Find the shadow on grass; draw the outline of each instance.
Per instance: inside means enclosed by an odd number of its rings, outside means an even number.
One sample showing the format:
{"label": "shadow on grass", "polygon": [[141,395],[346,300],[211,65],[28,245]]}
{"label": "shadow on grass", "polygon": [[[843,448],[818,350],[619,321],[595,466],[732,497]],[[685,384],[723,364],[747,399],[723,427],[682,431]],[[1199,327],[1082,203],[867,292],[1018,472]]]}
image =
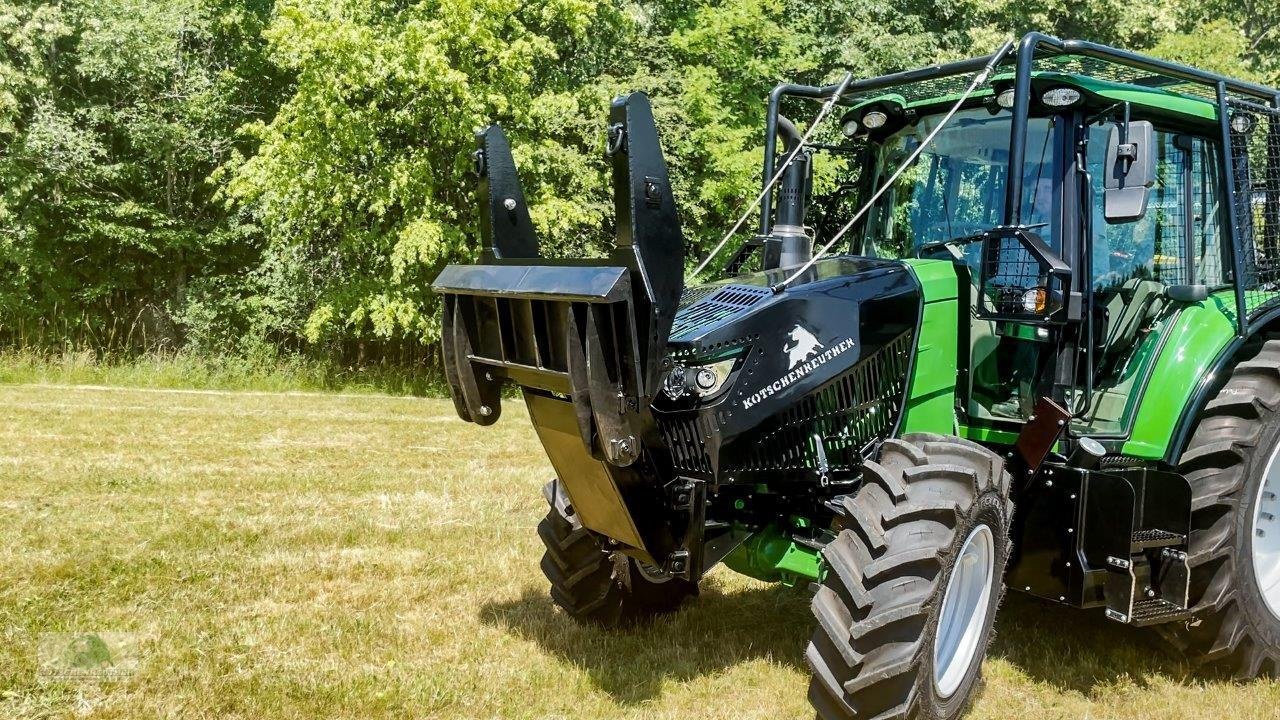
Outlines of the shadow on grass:
{"label": "shadow on grass", "polygon": [[1199,673],[1187,662],[1170,654],[1154,630],[1135,628],[1106,619],[1099,610],[1083,611],[1037,599],[1020,593],[1008,592],[999,611],[995,637],[987,657],[1002,659],[1022,670],[1032,679],[1060,690],[1092,695],[1097,687],[1122,680],[1145,688],[1153,676],[1161,676],[1179,683],[1208,678],[1203,672]]}
{"label": "shadow on grass", "polygon": [[483,605],[480,620],[536,643],[544,650],[585,669],[595,685],[623,704],[636,704],[659,696],[663,680],[686,680],[714,673],[751,660],[763,660],[804,669],[803,651],[811,632],[809,596],[805,590],[774,586],[727,593],[712,585],[674,614],[656,619],[653,623],[617,631],[577,625],[565,614],[556,610],[546,592],[529,589],[517,600]]}
{"label": "shadow on grass", "polygon": [[[713,585],[675,615],[660,618],[651,624],[617,632],[580,626],[555,609],[546,593],[529,589],[518,600],[482,606],[480,619],[538,644],[542,649],[585,669],[595,685],[623,704],[635,704],[659,696],[664,679],[685,680],[721,671],[743,662],[761,659],[809,672],[802,656],[813,627],[806,591],[773,586],[725,594]],[[1118,680],[1145,688],[1154,675],[1180,682],[1194,682],[1198,677],[1189,664],[1166,653],[1153,631],[1136,629],[1107,620],[1099,611],[1085,612],[1009,592],[1001,608],[989,657],[1010,662],[1033,680],[1064,692],[1076,692],[1089,696]]]}

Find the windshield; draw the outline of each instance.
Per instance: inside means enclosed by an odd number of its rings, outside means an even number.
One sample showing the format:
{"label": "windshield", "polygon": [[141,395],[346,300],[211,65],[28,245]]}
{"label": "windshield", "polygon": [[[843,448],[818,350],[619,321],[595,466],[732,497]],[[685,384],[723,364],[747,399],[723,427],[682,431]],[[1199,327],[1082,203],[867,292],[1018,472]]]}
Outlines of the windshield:
{"label": "windshield", "polygon": [[[861,255],[889,258],[915,257],[923,245],[970,236],[1003,223],[1012,117],[1006,112],[995,115],[981,108],[959,112],[871,211],[865,230]],[[1054,145],[1056,118],[1031,118],[1027,134],[1027,160],[1024,165],[1023,224],[1033,226],[1051,247],[1058,248],[1056,218],[1060,200],[1055,188],[1062,175]],[[876,187],[898,167],[941,122],[942,116],[930,116],[886,139],[874,152]],[[977,244],[966,249],[976,264]]]}

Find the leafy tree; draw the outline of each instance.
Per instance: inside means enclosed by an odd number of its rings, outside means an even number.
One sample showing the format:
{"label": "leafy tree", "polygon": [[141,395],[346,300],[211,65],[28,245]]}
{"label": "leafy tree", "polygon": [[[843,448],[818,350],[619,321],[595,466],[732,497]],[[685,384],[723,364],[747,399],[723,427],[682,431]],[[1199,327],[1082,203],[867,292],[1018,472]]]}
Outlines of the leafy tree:
{"label": "leafy tree", "polygon": [[6,91],[0,96],[0,189],[0,220],[5,228],[0,252],[6,271],[0,285],[3,332],[22,342],[79,338],[96,348],[123,349],[179,340],[168,305],[181,302],[189,277],[241,266],[254,259],[235,223],[212,200],[216,188],[209,174],[229,158],[238,126],[269,111],[275,75],[260,53],[259,29],[269,8],[193,0],[65,0],[34,6],[0,2],[0,74]]}
{"label": "leafy tree", "polygon": [[[1034,28],[1116,44],[1262,81],[1280,81],[1280,13],[1273,2],[1110,0],[1029,4],[1007,0],[816,2],[809,0],[570,0],[98,0],[0,1],[0,341],[51,346],[70,344],[112,351],[177,345],[205,354],[298,351],[361,362],[388,357],[414,361],[433,355],[438,310],[428,282],[445,263],[472,259],[478,248],[470,159],[474,131],[496,119],[510,135],[545,254],[598,256],[613,237],[613,201],[602,151],[607,106],[615,95],[642,89],[653,101],[692,255],[705,253],[753,199],[760,184],[765,98],[776,81],[834,82],[846,67],[860,77],[989,52],[1005,39]],[[803,126],[817,107],[798,103],[783,109]]]}

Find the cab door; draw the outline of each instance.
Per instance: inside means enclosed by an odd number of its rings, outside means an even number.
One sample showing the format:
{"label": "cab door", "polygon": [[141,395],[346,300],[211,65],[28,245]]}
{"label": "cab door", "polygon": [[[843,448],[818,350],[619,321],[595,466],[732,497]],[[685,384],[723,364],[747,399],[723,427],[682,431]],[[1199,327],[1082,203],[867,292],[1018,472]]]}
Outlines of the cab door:
{"label": "cab door", "polygon": [[[1092,293],[1091,329],[1084,334],[1086,343],[1092,342],[1092,353],[1083,352],[1083,372],[1091,373],[1092,383],[1077,382],[1074,401],[1077,417],[1073,428],[1077,433],[1100,437],[1127,436],[1133,415],[1162,342],[1179,309],[1169,296],[1170,287],[1203,284],[1212,289],[1224,285],[1222,229],[1223,206],[1219,155],[1215,142],[1200,136],[1156,127],[1156,178],[1145,215],[1129,222],[1111,223],[1104,218],[1102,200],[1109,124],[1088,128],[1088,168],[1093,185],[1087,252],[1092,267],[1088,278]],[[1083,396],[1091,384],[1091,396]]]}

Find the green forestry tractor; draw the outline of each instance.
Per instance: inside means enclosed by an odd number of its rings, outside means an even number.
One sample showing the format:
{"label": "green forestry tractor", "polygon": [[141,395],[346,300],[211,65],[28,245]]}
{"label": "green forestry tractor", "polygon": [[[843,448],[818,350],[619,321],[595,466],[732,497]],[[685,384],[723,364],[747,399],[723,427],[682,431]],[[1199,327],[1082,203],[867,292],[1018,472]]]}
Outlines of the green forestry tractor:
{"label": "green forestry tractor", "polygon": [[678,214],[649,102],[638,92],[612,102],[605,143],[615,194],[616,245],[605,259],[543,260],[507,142],[496,125],[479,132],[475,157],[483,244],[481,264],[448,266],[433,284],[442,297],[444,362],[458,415],[482,426],[498,420],[505,383],[517,388],[556,474],[543,491],[550,509],[539,527],[552,600],[572,619],[607,627],[636,622],[679,607],[717,563],[754,578],[811,588],[815,630],[805,655],[812,670],[809,697],[820,718],[955,718],[972,697],[1004,587],[1158,632],[1188,655],[1250,677],[1280,669],[1280,100],[1279,90],[1100,45],[1032,33],[989,56],[825,87],[781,84],[769,95],[757,233],[731,244],[746,214],[690,277]]}

